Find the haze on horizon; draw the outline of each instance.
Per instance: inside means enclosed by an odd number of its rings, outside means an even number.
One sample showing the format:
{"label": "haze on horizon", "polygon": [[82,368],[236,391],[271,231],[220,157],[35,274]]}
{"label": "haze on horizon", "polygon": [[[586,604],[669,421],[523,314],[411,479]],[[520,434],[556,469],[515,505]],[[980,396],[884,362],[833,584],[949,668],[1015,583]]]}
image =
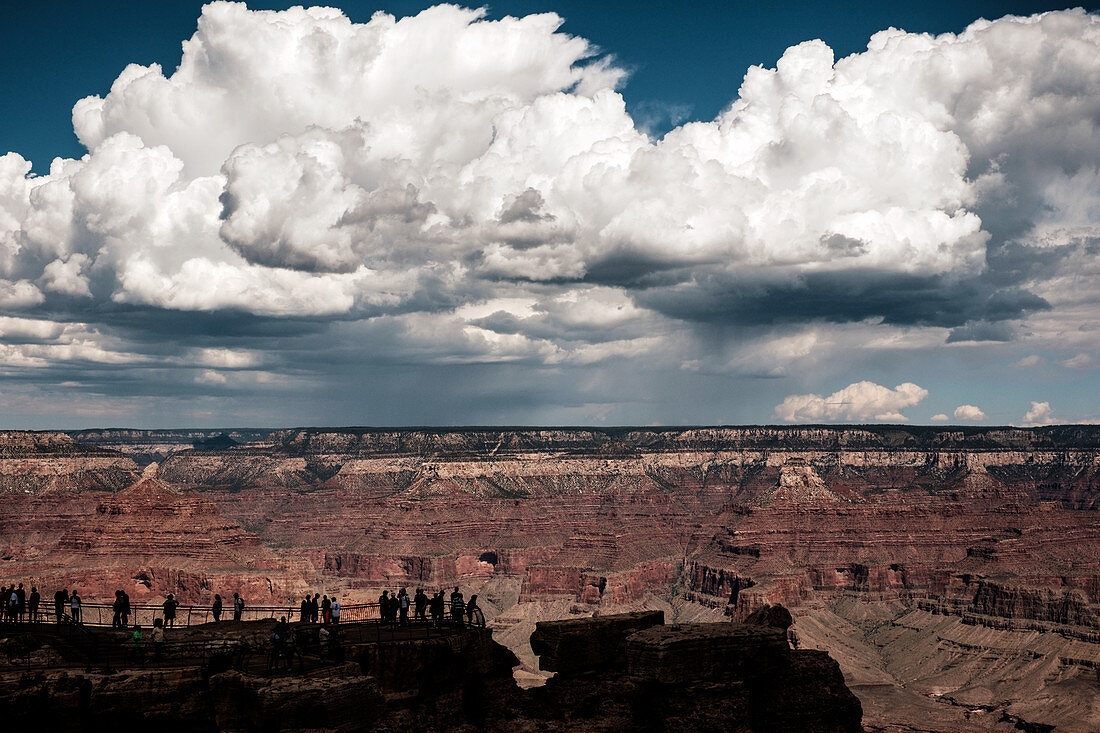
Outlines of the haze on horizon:
{"label": "haze on horizon", "polygon": [[[558,14],[440,6],[349,16],[336,7],[253,11],[240,2],[206,4],[172,69],[138,57],[74,101],[71,119],[83,156],[31,161],[16,149],[0,158],[0,428],[352,425],[718,424],[903,422],[1036,425],[1100,420],[1100,16],[1082,8],[984,20],[927,34],[884,27],[841,57],[811,33],[733,79],[678,64],[666,43],[653,59],[620,58],[613,38],[584,39]],[[630,98],[632,74],[644,75],[646,60],[700,99],[728,99],[716,116],[700,117],[691,99]],[[726,41],[733,48],[755,31],[730,18]],[[17,72],[34,80],[33,58]]]}

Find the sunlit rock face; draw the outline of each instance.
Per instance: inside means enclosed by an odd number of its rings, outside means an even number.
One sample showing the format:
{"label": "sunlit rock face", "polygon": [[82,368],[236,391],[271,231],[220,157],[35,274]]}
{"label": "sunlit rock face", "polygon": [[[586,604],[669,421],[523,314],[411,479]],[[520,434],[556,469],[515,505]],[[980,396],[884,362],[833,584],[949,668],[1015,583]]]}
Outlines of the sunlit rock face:
{"label": "sunlit rock face", "polygon": [[[865,618],[900,624],[906,612],[958,620],[994,635],[980,645],[996,658],[999,639],[1026,632],[1073,641],[1074,649],[1045,650],[1063,691],[1093,673],[1100,649],[1100,428],[934,428],[838,427],[570,430],[311,430],[157,433],[94,431],[68,435],[8,433],[0,450],[0,480],[6,497],[0,517],[0,546],[11,580],[79,585],[86,595],[109,598],[117,585],[151,600],[173,591],[187,603],[208,603],[214,592],[245,591],[253,601],[294,602],[307,588],[356,600],[376,599],[382,589],[460,586],[477,594],[499,637],[516,651],[532,677],[539,675],[527,639],[536,620],[649,608],[664,610],[670,622],[740,620],[768,602],[795,610],[792,638],[832,651],[863,638]],[[1024,686],[1000,682],[995,708],[1026,721],[1074,725],[1055,691],[1044,708]],[[871,717],[892,715],[875,697],[902,679],[878,662],[849,650],[836,655],[850,680],[875,667],[885,678],[857,689]],[[944,699],[971,682],[957,673],[943,684],[905,679],[906,689],[925,689],[947,729],[965,717]],[[931,668],[952,663],[939,648],[923,651]],[[959,645],[952,654],[979,654]]]}

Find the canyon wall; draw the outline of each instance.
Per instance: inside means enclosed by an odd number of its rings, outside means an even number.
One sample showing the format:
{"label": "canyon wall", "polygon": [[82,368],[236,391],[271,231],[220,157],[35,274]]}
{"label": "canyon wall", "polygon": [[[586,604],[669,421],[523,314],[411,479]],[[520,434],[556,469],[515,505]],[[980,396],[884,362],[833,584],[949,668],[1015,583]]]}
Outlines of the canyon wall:
{"label": "canyon wall", "polygon": [[1087,672],[1100,636],[1100,427],[976,428],[763,426],[677,429],[312,429],[232,431],[96,431],[0,434],[0,552],[11,580],[74,584],[109,597],[117,585],[151,599],[171,590],[188,602],[207,603],[212,593],[244,589],[257,601],[287,601],[308,588],[362,600],[375,598],[382,588],[463,586],[476,592],[501,629],[551,615],[584,615],[658,606],[685,617],[742,619],[765,603],[781,603],[813,618],[852,596],[879,608],[894,603],[1006,633],[1032,631],[1080,640],[1094,650],[1070,666]]}

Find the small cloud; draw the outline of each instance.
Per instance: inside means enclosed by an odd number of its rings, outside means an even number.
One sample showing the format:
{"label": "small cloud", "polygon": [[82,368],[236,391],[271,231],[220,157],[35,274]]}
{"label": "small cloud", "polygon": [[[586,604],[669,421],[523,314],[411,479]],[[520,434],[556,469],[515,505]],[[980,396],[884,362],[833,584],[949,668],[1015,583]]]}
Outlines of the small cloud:
{"label": "small cloud", "polygon": [[943,413],[938,414],[934,415],[929,420],[936,422],[945,422],[949,420],[949,416]]}
{"label": "small cloud", "polygon": [[1065,421],[1055,417],[1053,411],[1049,402],[1040,402],[1032,401],[1030,408],[1023,418],[1022,425],[1029,427],[1056,424],[1063,424]]}
{"label": "small cloud", "polygon": [[1086,369],[1093,368],[1097,364],[1096,359],[1089,354],[1085,353],[1080,353],[1075,356],[1061,362],[1062,366],[1073,369]]}
{"label": "small cloud", "polygon": [[987,419],[985,413],[977,406],[967,404],[958,406],[953,412],[955,420],[972,421],[979,421]]}
{"label": "small cloud", "polygon": [[201,384],[222,385],[227,383],[227,377],[218,372],[213,370],[204,370],[200,375],[195,378],[195,382]]}
{"label": "small cloud", "polygon": [[899,410],[918,404],[929,394],[927,390],[913,383],[903,383],[893,389],[868,381],[862,381],[850,385],[826,397],[814,394],[790,395],[775,408],[774,416],[787,422],[815,422],[844,420],[859,421],[866,420],[902,422],[909,420]]}
{"label": "small cloud", "polygon": [[1017,367],[1026,368],[1031,368],[1041,366],[1047,363],[1043,357],[1033,354],[1020,359],[1016,364]]}

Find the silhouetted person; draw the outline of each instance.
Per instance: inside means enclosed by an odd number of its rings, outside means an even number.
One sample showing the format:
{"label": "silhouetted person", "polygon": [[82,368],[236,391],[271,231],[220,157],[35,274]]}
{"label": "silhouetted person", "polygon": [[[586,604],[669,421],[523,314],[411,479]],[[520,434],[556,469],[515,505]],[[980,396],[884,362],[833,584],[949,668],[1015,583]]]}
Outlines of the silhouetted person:
{"label": "silhouetted person", "polygon": [[410,600],[406,588],[401,588],[397,597],[397,604],[400,616],[399,617],[399,623],[402,625],[408,625],[408,615],[410,604]]}
{"label": "silhouetted person", "polygon": [[56,592],[54,598],[56,623],[60,624],[63,618],[66,606],[68,605],[69,599],[67,590],[61,589]]}
{"label": "silhouetted person", "polygon": [[316,592],[310,600],[310,616],[309,621],[315,624],[318,622],[319,612],[319,604],[320,594]]}
{"label": "silhouetted person", "polygon": [[131,602],[127,593],[123,590],[121,593],[122,608],[121,609],[121,618],[120,618],[122,627],[126,627],[128,624],[129,617],[132,613]]}
{"label": "silhouetted person", "polygon": [[163,604],[163,610],[164,624],[166,628],[173,627],[178,603],[174,598],[173,594],[169,593]]}
{"label": "silhouetted person", "polygon": [[429,600],[422,588],[418,588],[414,597],[414,620],[426,621],[425,612]]}
{"label": "silhouetted person", "polygon": [[76,590],[74,589],[69,599],[70,615],[74,623],[79,624],[82,622],[82,602]]}
{"label": "silhouetted person", "polygon": [[388,590],[384,590],[378,600],[380,619],[384,623],[389,623],[389,594]]}
{"label": "silhouetted person", "polygon": [[9,587],[0,586],[0,614],[5,620],[14,621],[14,615],[13,611],[17,601],[14,595],[14,584]]}
{"label": "silhouetted person", "polygon": [[475,621],[475,614],[481,611],[477,603],[478,594],[472,594],[466,605],[466,616],[468,625],[473,626]]}
{"label": "silhouetted person", "polygon": [[122,628],[123,624],[121,623],[122,605],[121,597],[122,595],[122,590],[116,590],[115,597],[112,607],[113,614],[112,621],[112,628]]}
{"label": "silhouetted person", "polygon": [[245,604],[244,600],[235,592],[233,595],[234,599],[233,608],[233,621],[241,621]]}
{"label": "silhouetted person", "polygon": [[274,669],[278,669],[281,664],[285,663],[287,669],[290,670],[290,661],[287,647],[290,630],[285,617],[281,617],[271,633],[270,638],[272,649],[272,661]]}
{"label": "silhouetted person", "polygon": [[434,594],[430,602],[430,612],[436,627],[438,628],[442,626],[444,615],[444,592],[441,590]]}
{"label": "silhouetted person", "polygon": [[23,583],[19,583],[18,586],[14,592],[17,600],[16,607],[16,612],[19,622],[23,622],[26,609],[26,593],[23,586]]}
{"label": "silhouetted person", "polygon": [[465,604],[463,595],[459,590],[458,586],[456,586],[450,597],[452,619],[456,627],[460,630],[464,630],[464,622]]}
{"label": "silhouetted person", "polygon": [[220,594],[215,594],[211,611],[213,619],[216,622],[220,621],[223,607],[223,603]]}
{"label": "silhouetted person", "polygon": [[300,623],[305,623],[309,621],[310,615],[310,596],[307,595],[302,601],[300,605]]}
{"label": "silhouetted person", "polygon": [[331,622],[331,602],[326,593],[323,597],[321,605],[323,623],[327,624]]}
{"label": "silhouetted person", "polygon": [[28,601],[29,619],[31,623],[37,623],[41,597],[36,587],[32,587]]}

